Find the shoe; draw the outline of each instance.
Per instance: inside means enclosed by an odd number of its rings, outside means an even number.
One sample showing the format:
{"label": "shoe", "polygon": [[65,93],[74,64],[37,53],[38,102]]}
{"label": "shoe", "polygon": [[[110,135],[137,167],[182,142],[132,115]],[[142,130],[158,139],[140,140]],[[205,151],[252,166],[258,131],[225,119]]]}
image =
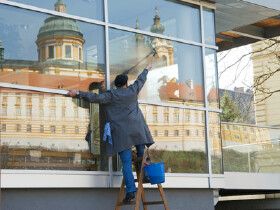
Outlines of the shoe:
{"label": "shoe", "polygon": [[144,176],[143,181],[143,183],[150,183],[150,180],[148,176]]}
{"label": "shoe", "polygon": [[123,202],[128,202],[135,198],[135,193],[133,192],[128,192],[123,200]]}

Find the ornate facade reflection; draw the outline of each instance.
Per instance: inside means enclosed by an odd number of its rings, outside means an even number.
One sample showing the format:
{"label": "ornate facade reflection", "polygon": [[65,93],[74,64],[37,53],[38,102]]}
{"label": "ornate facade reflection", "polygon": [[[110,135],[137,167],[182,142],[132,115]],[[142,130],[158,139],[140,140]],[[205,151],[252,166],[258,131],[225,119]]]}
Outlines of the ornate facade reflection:
{"label": "ornate facade reflection", "polygon": [[[100,158],[101,153],[99,133],[99,107],[58,95],[24,90],[1,88],[1,142],[6,159],[6,168],[59,169],[73,169],[73,165],[84,166],[84,170],[98,170],[96,163]],[[93,45],[85,51],[84,46],[86,41],[80,26],[74,20],[62,17],[53,16],[46,19],[38,32],[36,41],[38,61],[7,59],[2,55],[1,63],[0,82],[44,88],[59,89],[79,89],[85,91],[103,89],[105,80],[104,67],[96,60],[97,50]],[[110,53],[123,51],[125,53],[117,57],[110,56],[111,81],[116,74],[128,73],[131,84],[138,74],[138,69],[142,70],[144,65],[142,61],[154,48],[157,52],[152,70],[149,74],[147,82],[139,97],[143,100],[168,103],[172,105],[184,105],[198,107],[204,107],[204,92],[202,82],[189,76],[185,81],[186,76],[182,74],[183,69],[179,71],[178,62],[174,56],[175,50],[173,43],[165,39],[145,36],[136,32],[132,37],[118,37],[110,42]],[[204,111],[155,105],[140,104],[140,106],[156,143],[153,149],[159,152],[173,152],[176,157],[183,154],[187,160],[187,165],[196,160],[198,168],[187,168],[185,172],[182,167],[178,168],[166,160],[169,172],[184,172],[207,173],[207,168],[205,130],[205,115]],[[219,155],[221,151],[221,138],[219,134],[220,125],[215,116],[210,115],[210,122],[214,122],[210,133],[214,150]],[[161,23],[157,8],[153,25],[149,28],[152,33],[164,34],[164,27]],[[55,4],[55,11],[66,13],[66,4],[59,0]],[[217,105],[216,90],[214,86],[209,92],[208,99]],[[92,57],[91,61],[84,61],[85,53]],[[90,135],[91,143],[84,139]],[[136,29],[139,29],[139,24],[136,20]],[[42,164],[32,165],[34,161]],[[20,160],[27,164],[18,164]],[[48,155],[46,151],[54,152]],[[65,166],[66,162],[73,164]],[[81,166],[75,168],[82,170]],[[57,164],[49,164],[50,161]],[[64,165],[56,165],[63,162]],[[91,151],[95,156],[90,155]],[[137,64],[137,69],[133,67]]]}

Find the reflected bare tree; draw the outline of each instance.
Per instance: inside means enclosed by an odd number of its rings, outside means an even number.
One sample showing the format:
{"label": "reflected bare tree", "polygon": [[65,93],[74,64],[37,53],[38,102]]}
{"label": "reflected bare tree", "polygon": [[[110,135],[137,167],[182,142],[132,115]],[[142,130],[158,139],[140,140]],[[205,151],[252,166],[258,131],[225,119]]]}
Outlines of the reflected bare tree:
{"label": "reflected bare tree", "polygon": [[[242,54],[234,61],[226,66],[223,70],[219,72],[219,80],[228,70],[232,71],[232,67],[235,69],[234,76],[230,85],[234,84],[238,80],[244,80],[241,77],[241,73],[243,73],[250,70],[248,68],[250,60],[257,56],[261,55],[262,57],[269,56],[277,59],[272,59],[266,63],[264,72],[255,74],[254,77],[253,85],[248,85],[245,81],[241,81],[248,90],[253,91],[254,95],[259,94],[263,94],[263,97],[255,99],[255,104],[259,103],[267,99],[276,93],[280,92],[280,87],[273,89],[266,86],[265,85],[271,78],[279,76],[280,68],[280,41],[277,37],[272,39],[265,40],[262,46],[251,51],[242,55]],[[223,61],[225,59],[230,55],[230,51],[226,51],[221,53],[219,57],[218,63]],[[246,61],[246,65],[245,63],[240,70],[239,68],[242,62]]]}

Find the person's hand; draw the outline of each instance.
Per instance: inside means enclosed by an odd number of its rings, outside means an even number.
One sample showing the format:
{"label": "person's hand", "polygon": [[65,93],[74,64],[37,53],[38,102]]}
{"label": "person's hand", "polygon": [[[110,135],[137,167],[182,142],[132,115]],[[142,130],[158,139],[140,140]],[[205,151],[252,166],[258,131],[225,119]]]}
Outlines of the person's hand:
{"label": "person's hand", "polygon": [[150,70],[152,68],[152,64],[150,62],[146,67],[145,69]]}
{"label": "person's hand", "polygon": [[66,94],[71,97],[75,97],[77,94],[77,90],[68,90],[70,91]]}

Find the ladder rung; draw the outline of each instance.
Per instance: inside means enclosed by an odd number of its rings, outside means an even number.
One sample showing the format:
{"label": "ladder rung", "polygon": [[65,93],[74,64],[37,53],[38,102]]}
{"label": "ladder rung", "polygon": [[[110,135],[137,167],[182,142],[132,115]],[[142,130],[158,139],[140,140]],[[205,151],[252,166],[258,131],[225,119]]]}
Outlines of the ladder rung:
{"label": "ladder rung", "polygon": [[[145,181],[143,180],[142,184],[150,183],[150,181]],[[134,179],[135,182],[138,182],[138,179]]]}
{"label": "ladder rung", "polygon": [[141,157],[135,157],[131,160],[134,162],[142,162],[143,158]]}
{"label": "ladder rung", "polygon": [[164,204],[164,202],[162,201],[153,201],[149,202],[144,202],[144,206],[149,205],[153,205]]}
{"label": "ladder rung", "polygon": [[136,203],[136,201],[130,201],[126,202],[120,202],[119,201],[118,206],[129,205],[135,205]]}

